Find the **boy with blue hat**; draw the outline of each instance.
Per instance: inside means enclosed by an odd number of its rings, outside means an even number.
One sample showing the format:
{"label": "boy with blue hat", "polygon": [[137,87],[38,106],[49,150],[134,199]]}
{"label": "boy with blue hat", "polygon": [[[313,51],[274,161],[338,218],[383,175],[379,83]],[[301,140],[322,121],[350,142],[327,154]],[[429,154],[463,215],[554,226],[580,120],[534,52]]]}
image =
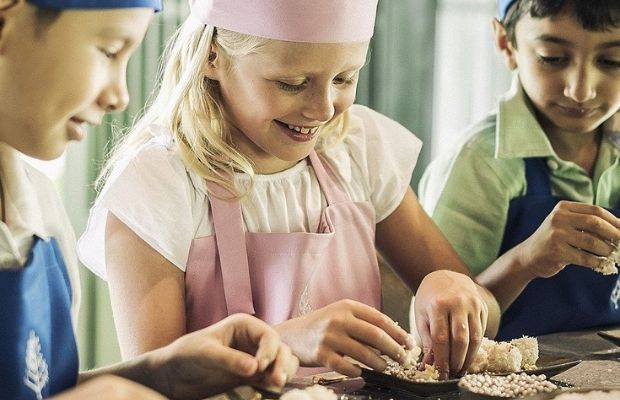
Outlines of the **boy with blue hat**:
{"label": "boy with blue hat", "polygon": [[253,317],[236,315],[217,325],[181,338],[170,345],[125,363],[78,375],[78,359],[74,333],[79,297],[78,267],[73,233],[52,185],[39,173],[22,161],[21,154],[47,161],[60,156],[69,141],[83,139],[88,125],[98,125],[106,112],[122,110],[129,102],[125,80],[127,61],[142,39],[154,12],[161,9],[161,0],[0,0],[0,7],[0,165],[0,324],[0,398],[39,399],[60,394],[58,398],[80,398],[105,394],[107,398],[161,398],[158,394],[131,381],[139,382],[173,398],[202,398],[249,379],[266,384],[282,385],[296,371],[297,361],[271,328]]}
{"label": "boy with blue hat", "polygon": [[498,338],[503,339],[620,323],[620,282],[615,264],[620,263],[620,50],[620,2],[613,0],[580,1],[574,0],[500,0],[500,20],[493,20],[496,43],[509,69],[516,71],[513,87],[500,101],[496,111],[470,129],[464,143],[454,151],[439,158],[430,165],[420,184],[421,199],[426,208],[479,280],[494,292],[504,311]]}

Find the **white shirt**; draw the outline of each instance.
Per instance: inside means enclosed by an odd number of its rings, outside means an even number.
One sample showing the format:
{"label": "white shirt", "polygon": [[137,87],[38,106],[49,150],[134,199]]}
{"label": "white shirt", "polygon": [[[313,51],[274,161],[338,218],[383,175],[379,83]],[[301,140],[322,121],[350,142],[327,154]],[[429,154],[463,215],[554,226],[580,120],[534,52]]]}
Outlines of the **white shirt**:
{"label": "white shirt", "polygon": [[[153,248],[181,270],[185,271],[192,239],[213,235],[213,229],[205,181],[194,172],[187,169],[179,156],[170,134],[154,128],[159,134],[139,149],[133,158],[125,161],[108,180],[91,211],[88,225],[78,244],[78,254],[84,264],[102,278],[106,279],[105,256],[105,228],[107,213],[111,212]],[[377,223],[389,216],[400,203],[409,185],[413,169],[421,148],[421,142],[409,131],[394,121],[363,106],[355,105],[350,108],[351,117],[349,130],[343,141],[327,149],[322,155],[336,173],[345,191],[353,201],[367,201],[374,205]],[[321,212],[326,203],[313,170],[306,159],[286,170],[271,175],[256,175],[252,191],[241,202],[241,209],[246,232],[316,232]],[[240,182],[247,180],[247,176],[240,174],[235,178]]]}
{"label": "white shirt", "polygon": [[75,234],[53,184],[47,177],[24,161],[19,152],[6,144],[0,142],[0,179],[2,183],[6,216],[6,222],[0,221],[0,269],[10,269],[21,268],[29,257],[33,241],[33,234],[45,240],[53,237],[57,240],[64,258],[72,289],[72,299],[71,314],[75,331],[80,297],[80,285],[78,263],[75,251]]}

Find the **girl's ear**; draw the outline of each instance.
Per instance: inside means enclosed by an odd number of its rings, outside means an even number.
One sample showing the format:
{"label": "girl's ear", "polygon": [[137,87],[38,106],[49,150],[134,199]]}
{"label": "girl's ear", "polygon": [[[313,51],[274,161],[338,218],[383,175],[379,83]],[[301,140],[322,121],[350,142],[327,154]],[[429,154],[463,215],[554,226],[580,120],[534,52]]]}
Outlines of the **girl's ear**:
{"label": "girl's ear", "polygon": [[517,68],[517,64],[515,56],[515,49],[512,44],[507,35],[506,30],[504,26],[497,18],[493,18],[492,23],[492,27],[494,32],[496,45],[502,55],[507,66],[510,70],[514,70]]}
{"label": "girl's ear", "polygon": [[212,44],[209,53],[208,59],[203,71],[206,77],[212,80],[218,81],[221,77],[220,75],[222,71],[222,57],[219,56],[219,50],[216,44]]}

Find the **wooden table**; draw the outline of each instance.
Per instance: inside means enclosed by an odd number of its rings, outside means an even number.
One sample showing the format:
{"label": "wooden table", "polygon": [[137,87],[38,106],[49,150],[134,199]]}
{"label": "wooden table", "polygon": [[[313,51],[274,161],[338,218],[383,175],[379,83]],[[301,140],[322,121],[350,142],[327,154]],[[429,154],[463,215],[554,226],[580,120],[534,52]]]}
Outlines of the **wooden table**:
{"label": "wooden table", "polygon": [[[582,387],[593,387],[620,388],[620,347],[598,336],[596,332],[604,330],[620,329],[620,325],[580,331],[557,333],[538,337],[540,354],[584,361],[568,370],[553,377],[553,380],[569,386]],[[365,384],[361,378],[357,378],[327,385],[337,392],[347,394],[341,399],[360,400],[371,399],[375,400],[402,399],[425,400],[459,400],[459,392],[454,392],[427,397],[419,396],[412,393],[404,393],[389,389]],[[211,399],[216,400],[253,400],[275,398],[275,396],[260,396],[250,388],[244,387]],[[289,386],[300,387],[313,384],[317,377],[296,378]]]}

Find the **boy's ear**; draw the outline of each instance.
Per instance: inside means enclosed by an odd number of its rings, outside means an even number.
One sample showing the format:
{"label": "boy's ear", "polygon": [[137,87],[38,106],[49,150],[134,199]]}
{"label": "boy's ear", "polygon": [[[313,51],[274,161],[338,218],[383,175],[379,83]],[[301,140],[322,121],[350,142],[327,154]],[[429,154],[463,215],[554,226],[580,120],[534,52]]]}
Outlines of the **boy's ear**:
{"label": "boy's ear", "polygon": [[507,35],[506,30],[504,26],[497,18],[493,18],[492,23],[492,27],[494,32],[496,45],[503,57],[507,66],[511,70],[517,69],[517,64],[515,56],[515,50],[512,44]]}
{"label": "boy's ear", "polygon": [[7,16],[10,12],[21,0],[0,0],[0,53],[2,53],[3,47],[3,40],[6,35],[6,28],[5,30]]}
{"label": "boy's ear", "polygon": [[3,11],[12,7],[18,3],[18,0],[0,0],[0,11]]}

